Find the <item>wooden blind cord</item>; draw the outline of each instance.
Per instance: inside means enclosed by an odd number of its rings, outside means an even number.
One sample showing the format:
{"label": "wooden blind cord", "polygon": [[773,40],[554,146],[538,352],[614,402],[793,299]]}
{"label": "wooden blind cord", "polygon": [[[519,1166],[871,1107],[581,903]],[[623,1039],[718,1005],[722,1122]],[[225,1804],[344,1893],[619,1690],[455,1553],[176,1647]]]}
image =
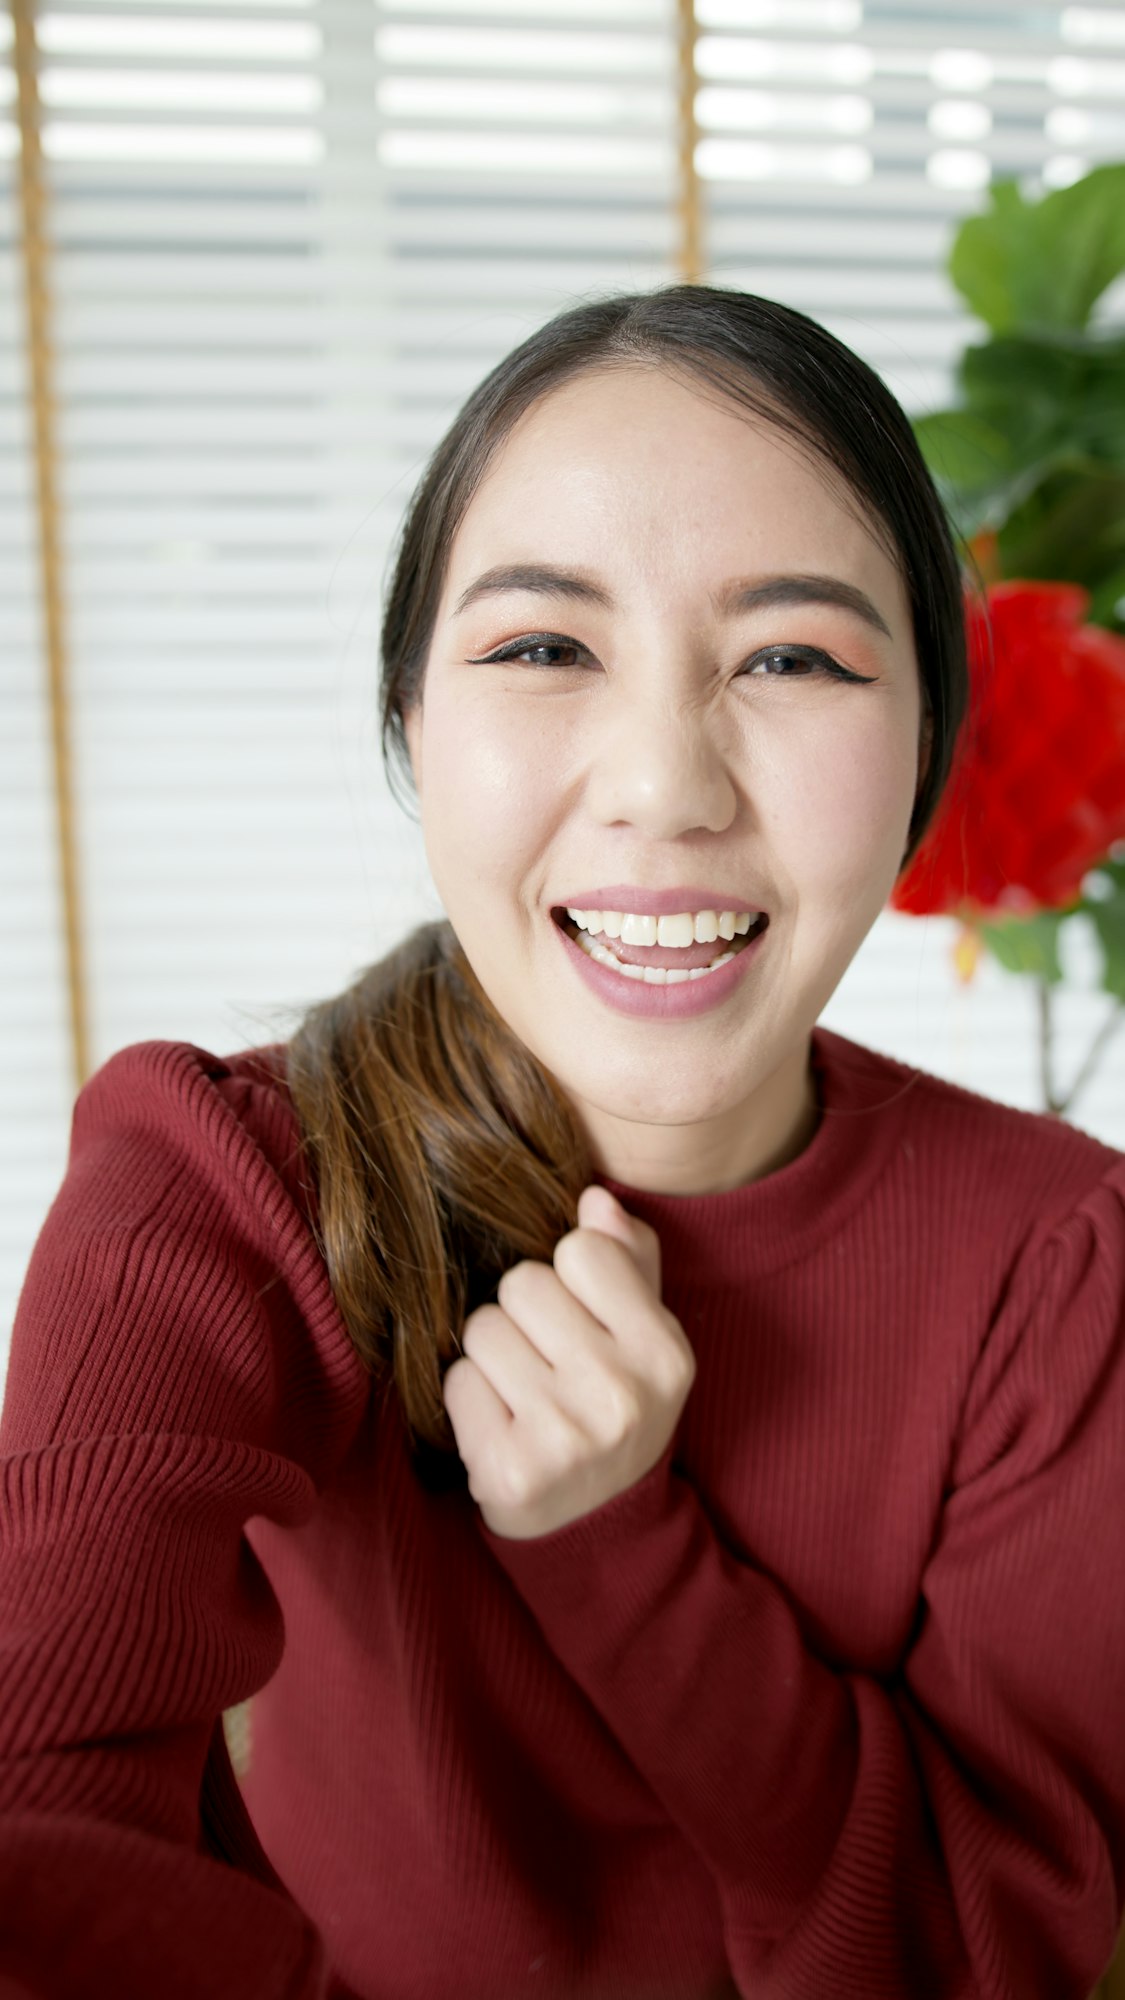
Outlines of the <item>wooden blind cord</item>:
{"label": "wooden blind cord", "polygon": [[696,59],[697,27],[694,0],[679,0],[679,112],[678,125],[679,147],[679,180],[677,209],[679,228],[677,256],[681,280],[696,284],[702,281],[704,268],[702,197],[695,156],[699,137],[695,103],[697,86]]}
{"label": "wooden blind cord", "polygon": [[33,0],[10,0],[14,31],[14,65],[17,79],[24,279],[28,357],[41,561],[41,597],[52,743],[56,832],[62,896],[72,1058],[76,1092],[90,1075],[86,980],[74,810],[67,650],[65,640],[56,494],[56,452],[47,276],[48,251],[43,216],[45,198],[39,138],[39,105]]}

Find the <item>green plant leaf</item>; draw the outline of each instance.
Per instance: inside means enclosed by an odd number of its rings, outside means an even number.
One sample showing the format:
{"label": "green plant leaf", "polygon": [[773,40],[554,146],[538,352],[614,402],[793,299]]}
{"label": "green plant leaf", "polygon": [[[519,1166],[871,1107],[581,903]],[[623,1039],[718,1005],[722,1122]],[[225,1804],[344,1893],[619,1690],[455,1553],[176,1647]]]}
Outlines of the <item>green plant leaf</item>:
{"label": "green plant leaf", "polygon": [[1013,179],[992,183],[990,211],[965,219],[954,240],[948,266],[951,277],[974,312],[998,334],[1017,328],[1084,328],[1096,300],[1125,267],[1125,163],[1101,166],[1066,188],[1055,190],[1034,201],[1027,201]]}
{"label": "green plant leaf", "polygon": [[1125,1002],[1125,889],[1120,889],[1113,898],[1088,905],[1103,955],[1103,971],[1102,984],[1105,991]]}
{"label": "green plant leaf", "polygon": [[[1125,339],[1068,333],[1042,336],[1009,335],[966,350],[959,371],[967,407],[915,419],[914,430],[955,528],[965,541],[984,528],[1001,531],[1013,522],[1008,547],[1000,550],[1005,574],[1080,580],[1094,590],[1125,564]],[[1085,501],[1076,494],[1083,481],[1095,482]],[[1065,545],[1052,552],[1048,538],[1056,531]]]}
{"label": "green plant leaf", "polygon": [[[1120,848],[1098,862],[1085,878],[1083,895],[1079,908],[1090,920],[1097,935],[1103,958],[1102,987],[1125,1002],[1125,851]],[[1099,878],[1097,895],[1093,895],[1094,878]]]}
{"label": "green plant leaf", "polygon": [[914,430],[935,485],[959,535],[966,541],[982,528],[998,528],[1048,469],[1044,462],[1032,469],[1016,468],[1010,440],[969,410],[953,410],[932,413],[914,420]]}
{"label": "green plant leaf", "polygon": [[1114,570],[1093,589],[1090,603],[1086,616],[1087,622],[1099,624],[1119,633],[1125,630],[1125,566]]}
{"label": "green plant leaf", "polygon": [[1000,925],[980,924],[978,928],[983,942],[1006,970],[1045,979],[1051,985],[1061,983],[1063,976],[1059,955],[1058,942],[1060,926],[1075,910],[1069,909],[1064,911],[1042,910],[1029,919],[1009,920]]}
{"label": "green plant leaf", "polygon": [[998,548],[1003,575],[1011,578],[1071,581],[1095,593],[1125,566],[1125,473],[1099,465],[1077,454],[1059,455],[1047,474],[998,529]]}
{"label": "green plant leaf", "polygon": [[1059,449],[1072,449],[1125,470],[1125,339],[1115,332],[1112,336],[1011,334],[966,349],[957,373],[969,411],[992,432],[1007,440],[1012,466],[1027,465]]}
{"label": "green plant leaf", "polygon": [[928,467],[935,476],[955,488],[969,491],[996,486],[1006,480],[1012,469],[1014,458],[1012,443],[1004,434],[972,411],[954,410],[936,412],[916,419],[913,426]]}

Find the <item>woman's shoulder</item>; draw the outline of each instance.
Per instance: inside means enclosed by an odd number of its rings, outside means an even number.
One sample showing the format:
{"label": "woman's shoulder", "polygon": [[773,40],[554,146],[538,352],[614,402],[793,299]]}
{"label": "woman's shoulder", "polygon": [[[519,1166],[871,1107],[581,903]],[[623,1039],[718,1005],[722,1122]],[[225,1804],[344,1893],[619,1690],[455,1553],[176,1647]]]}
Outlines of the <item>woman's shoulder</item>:
{"label": "woman's shoulder", "polygon": [[286,1085],[287,1046],[284,1042],[256,1045],[234,1053],[220,1054],[187,1040],[152,1038],[129,1043],[112,1052],[94,1071],[77,1095],[79,1104],[92,1096],[122,1103],[150,1098],[153,1103],[190,1104],[206,1086],[234,1088],[223,1093],[244,1109],[250,1102],[249,1092],[257,1088],[282,1105],[290,1104]]}
{"label": "woman's shoulder", "polygon": [[18,1303],[3,1411],[7,1449],[137,1433],[166,1437],[211,1433],[253,1439],[298,1460],[320,1481],[363,1412],[368,1381],[333,1298],[326,1265],[300,1199],[308,1168],[284,1085],[284,1051],[275,1046],[223,1057],[191,1043],[166,1040],[128,1044],[104,1061],[76,1096],[66,1171],[35,1242]]}
{"label": "woman's shoulder", "polygon": [[830,1107],[881,1111],[894,1127],[892,1158],[901,1175],[929,1182],[932,1200],[978,1228],[1005,1218],[1035,1222],[1038,1231],[1058,1226],[1089,1200],[1125,1218],[1125,1153],[1065,1119],[1009,1104],[818,1026],[816,1042],[825,1095]]}
{"label": "woman's shoulder", "polygon": [[287,1087],[287,1045],[283,1042],[258,1045],[223,1055],[186,1040],[150,1039],[124,1045],[105,1060],[80,1090],[73,1111],[72,1153],[116,1132],[123,1141],[130,1131],[149,1134],[150,1144],[188,1144],[209,1150],[228,1169],[232,1183],[254,1177],[261,1163],[280,1179],[286,1193],[307,1218],[315,1212],[315,1199],[297,1118]]}

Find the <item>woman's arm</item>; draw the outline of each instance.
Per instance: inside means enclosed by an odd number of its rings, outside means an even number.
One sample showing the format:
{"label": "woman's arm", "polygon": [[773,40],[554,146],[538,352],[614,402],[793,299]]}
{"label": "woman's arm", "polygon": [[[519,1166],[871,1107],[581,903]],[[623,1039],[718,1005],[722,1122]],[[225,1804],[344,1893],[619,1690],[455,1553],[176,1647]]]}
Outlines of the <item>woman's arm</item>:
{"label": "woman's arm", "polygon": [[[0,1988],[45,2000],[113,1993],[115,2000],[325,2000],[337,1994],[320,1937],[268,1866],[240,1804],[222,1740],[221,1713],[265,1684],[282,1658],[283,1620],[273,1590],[241,1531],[252,1515],[296,1525],[310,1516],[319,1488],[343,1455],[363,1408],[367,1382],[336,1315],[311,1235],[261,1146],[231,1106],[245,1098],[221,1064],[185,1044],[146,1043],[121,1051],[86,1085],[75,1106],[68,1171],[34,1248],[18,1307],[0,1433]],[[262,1090],[261,1118],[275,1117]]]}
{"label": "woman's arm", "polygon": [[[738,1990],[762,2000],[1086,2000],[1112,1956],[1125,1898],[1125,1164],[1119,1162],[1018,1272],[981,1354],[960,1423],[941,1521],[922,1578],[915,1633],[899,1669],[885,1677],[841,1669],[812,1650],[796,1607],[779,1582],[719,1538],[693,1485],[673,1464],[673,1445],[643,1480],[596,1511],[538,1540],[482,1535],[529,1605],[549,1643],[713,1873]],[[849,1545],[842,1525],[841,1560],[873,1561],[878,1552]]]}

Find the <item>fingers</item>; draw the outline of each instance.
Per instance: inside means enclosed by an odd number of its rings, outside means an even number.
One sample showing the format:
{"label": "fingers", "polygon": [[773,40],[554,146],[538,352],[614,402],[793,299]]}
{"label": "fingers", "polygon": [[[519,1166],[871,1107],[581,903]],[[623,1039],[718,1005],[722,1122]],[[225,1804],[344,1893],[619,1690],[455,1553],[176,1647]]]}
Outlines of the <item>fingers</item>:
{"label": "fingers", "polygon": [[499,1309],[499,1318],[506,1321],[516,1338],[497,1342],[510,1350],[515,1361],[518,1339],[524,1339],[537,1353],[545,1367],[555,1369],[572,1364],[581,1353],[592,1354],[605,1343],[606,1333],[551,1265],[525,1259],[502,1274],[497,1290],[497,1308],[481,1308],[482,1313]]}
{"label": "fingers", "polygon": [[[564,1452],[573,1438],[573,1423],[581,1425],[589,1409],[600,1410],[616,1395],[616,1375],[605,1366],[612,1356],[610,1339],[570,1295],[550,1267],[529,1263],[514,1267],[500,1283],[507,1306],[483,1305],[465,1322],[462,1345],[465,1371],[485,1382],[504,1418],[532,1423],[541,1444]],[[474,1386],[459,1391],[469,1403],[469,1416],[484,1420],[489,1408],[481,1406]]]}
{"label": "fingers", "polygon": [[558,1279],[617,1349],[622,1363],[637,1377],[663,1383],[665,1377],[664,1351],[669,1349],[684,1358],[692,1352],[676,1318],[664,1305],[635,1258],[620,1242],[593,1230],[579,1230],[559,1240],[553,1260]]}
{"label": "fingers", "polygon": [[[582,1226],[558,1241],[552,1265],[527,1259],[501,1274],[495,1303],[480,1307],[465,1321],[461,1349],[514,1417],[553,1404],[579,1410],[585,1401],[605,1402],[607,1383],[623,1380],[622,1371],[661,1384],[691,1352],[677,1320],[664,1306],[639,1261],[636,1245],[628,1249],[620,1237]],[[655,1231],[627,1216],[626,1226],[652,1239],[644,1247],[651,1271]]]}
{"label": "fingers", "polygon": [[595,1183],[583,1190],[578,1203],[579,1228],[596,1231],[622,1243],[637,1263],[659,1300],[662,1293],[661,1247],[658,1234],[649,1224],[627,1211],[609,1190]]}

